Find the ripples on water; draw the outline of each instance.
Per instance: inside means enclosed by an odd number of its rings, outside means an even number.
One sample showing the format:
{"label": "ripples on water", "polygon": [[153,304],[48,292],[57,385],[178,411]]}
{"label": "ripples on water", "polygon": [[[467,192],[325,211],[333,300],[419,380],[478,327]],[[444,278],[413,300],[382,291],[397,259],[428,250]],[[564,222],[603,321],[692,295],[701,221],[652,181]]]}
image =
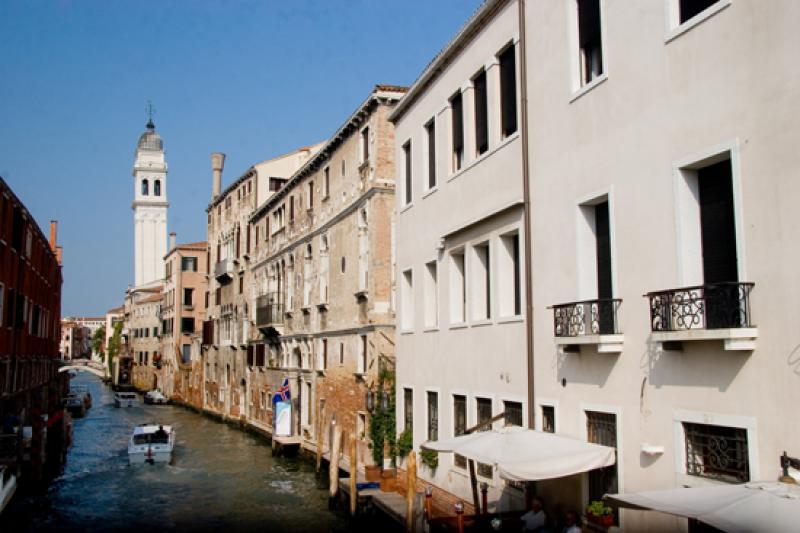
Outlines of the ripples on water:
{"label": "ripples on water", "polygon": [[[154,529],[177,531],[193,530],[212,531],[346,531],[353,525],[342,515],[328,510],[327,490],[314,474],[313,465],[304,459],[273,457],[267,441],[180,407],[139,405],[131,408],[114,408],[112,391],[92,376],[79,374],[72,382],[88,386],[94,401],[85,418],[74,420],[74,439],[63,475],[53,481],[46,494],[22,498],[19,494],[0,518],[0,531],[146,531]],[[177,440],[173,464],[128,466],[127,443],[134,425],[150,421],[174,426]],[[378,524],[361,521],[359,529],[374,530]],[[385,519],[380,529],[386,529]]]}

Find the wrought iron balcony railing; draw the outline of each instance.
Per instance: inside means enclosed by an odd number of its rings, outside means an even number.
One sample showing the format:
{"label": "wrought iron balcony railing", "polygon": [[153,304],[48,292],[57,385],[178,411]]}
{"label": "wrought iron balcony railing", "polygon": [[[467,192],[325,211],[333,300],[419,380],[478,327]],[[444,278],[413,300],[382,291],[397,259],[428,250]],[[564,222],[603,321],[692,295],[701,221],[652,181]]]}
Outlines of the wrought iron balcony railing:
{"label": "wrought iron balcony railing", "polygon": [[677,331],[699,329],[752,328],[749,295],[755,283],[745,282],[724,282],[648,293],[645,297],[649,298],[651,331],[656,332]]}
{"label": "wrought iron balcony railing", "polygon": [[256,302],[256,326],[260,328],[275,325],[283,324],[284,320],[284,305],[280,293],[271,293],[257,297]]}
{"label": "wrought iron balcony railing", "polygon": [[598,299],[554,305],[552,308],[554,312],[554,336],[559,337],[574,337],[590,335],[598,335],[619,334],[617,312],[622,300],[618,299]]}

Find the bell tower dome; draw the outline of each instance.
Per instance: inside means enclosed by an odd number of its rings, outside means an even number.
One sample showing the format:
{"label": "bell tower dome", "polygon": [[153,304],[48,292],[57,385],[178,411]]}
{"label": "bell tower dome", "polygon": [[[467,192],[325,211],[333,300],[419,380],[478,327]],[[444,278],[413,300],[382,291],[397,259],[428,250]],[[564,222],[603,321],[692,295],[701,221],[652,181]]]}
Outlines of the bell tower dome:
{"label": "bell tower dome", "polygon": [[146,125],[146,130],[139,138],[135,154],[135,160],[132,174],[134,178],[134,199],[132,205],[134,213],[134,226],[135,288],[164,278],[163,257],[166,253],[167,242],[167,211],[169,206],[167,198],[167,167],[162,139],[156,131],[152,118],[153,107],[148,104],[149,119]]}

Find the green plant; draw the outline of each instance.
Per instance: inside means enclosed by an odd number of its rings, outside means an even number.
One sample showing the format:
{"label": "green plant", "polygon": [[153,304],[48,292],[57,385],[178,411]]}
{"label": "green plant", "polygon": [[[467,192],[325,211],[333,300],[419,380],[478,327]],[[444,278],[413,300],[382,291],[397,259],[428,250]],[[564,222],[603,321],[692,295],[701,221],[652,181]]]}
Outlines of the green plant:
{"label": "green plant", "polygon": [[[379,466],[383,466],[384,450],[388,446],[388,451],[393,463],[396,452],[396,425],[394,379],[394,372],[385,364],[381,363],[378,379],[378,384],[377,388],[379,399],[370,419],[369,435],[370,439],[369,445],[372,452],[373,462]],[[384,391],[388,392],[388,400],[385,410],[380,395]]]}
{"label": "green plant", "polygon": [[610,515],[612,514],[612,508],[604,504],[603,501],[597,500],[591,502],[587,509],[587,513],[598,517]]}
{"label": "green plant", "polygon": [[413,435],[411,429],[405,429],[399,436],[397,439],[397,455],[401,457],[401,458],[405,458],[413,448]]}
{"label": "green plant", "polygon": [[438,466],[438,453],[437,451],[422,447],[420,450],[420,459],[422,463],[431,470],[434,471]]}
{"label": "green plant", "polygon": [[105,326],[100,326],[93,335],[91,343],[92,343],[92,348],[94,353],[102,355],[104,351],[105,337]]}
{"label": "green plant", "polygon": [[114,324],[113,333],[108,345],[108,349],[107,360],[109,375],[113,377],[113,360],[117,355],[120,345],[120,338],[123,325],[123,321],[119,321]]}

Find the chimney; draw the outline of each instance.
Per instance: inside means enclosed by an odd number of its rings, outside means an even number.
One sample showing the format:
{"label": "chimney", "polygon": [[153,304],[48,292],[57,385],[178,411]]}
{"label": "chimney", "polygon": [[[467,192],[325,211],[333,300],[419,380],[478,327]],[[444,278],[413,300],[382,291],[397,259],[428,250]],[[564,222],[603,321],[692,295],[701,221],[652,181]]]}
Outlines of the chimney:
{"label": "chimney", "polygon": [[169,235],[169,247],[168,251],[171,251],[175,249],[176,245],[176,233],[174,232],[170,232]]}
{"label": "chimney", "polygon": [[58,220],[50,220],[50,230],[49,245],[51,249],[54,253],[56,249],[57,237],[57,228]]}
{"label": "chimney", "polygon": [[215,152],[211,154],[212,180],[212,200],[219,196],[221,191],[221,175],[224,167],[225,155],[224,153]]}
{"label": "chimney", "polygon": [[58,264],[62,266],[62,255],[63,251],[62,246],[56,246],[55,252]]}

